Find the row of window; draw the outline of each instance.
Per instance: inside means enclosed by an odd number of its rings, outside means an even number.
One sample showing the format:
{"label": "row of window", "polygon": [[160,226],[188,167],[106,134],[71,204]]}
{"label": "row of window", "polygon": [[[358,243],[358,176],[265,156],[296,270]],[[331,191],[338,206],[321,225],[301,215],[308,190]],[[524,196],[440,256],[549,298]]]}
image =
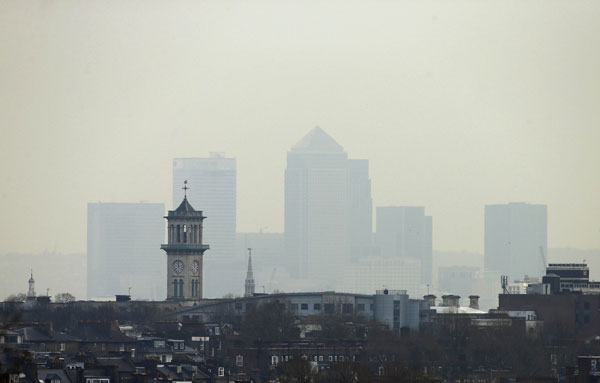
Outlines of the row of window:
{"label": "row of window", "polygon": [[189,234],[189,239],[191,243],[201,243],[201,229],[200,225],[192,225],[189,227],[185,224],[183,225],[169,225],[169,237],[170,243],[176,242],[179,243],[181,242],[186,243],[188,242],[188,232]]}
{"label": "row of window", "polygon": [[[314,303],[312,307],[313,311],[320,311],[323,309],[325,313],[331,314],[336,313],[335,304],[331,303],[327,303],[323,304],[319,303]],[[309,303],[292,303],[290,305],[290,309],[296,311],[309,311]],[[350,303],[351,304],[342,304],[342,314],[354,314],[354,305]],[[356,305],[356,312],[366,312],[366,304],[361,303]],[[236,310],[243,310],[243,302],[235,302],[234,306]],[[252,303],[246,303],[246,309],[250,309],[254,304]],[[369,304],[369,310],[372,311],[373,309],[373,304]]]}
{"label": "row of window", "polygon": [[[184,283],[183,279],[175,279],[172,281],[173,289],[173,295],[175,298],[184,297],[183,288],[184,290]],[[199,286],[200,282],[199,281],[195,279],[191,281],[191,297],[195,297],[199,296]]]}
{"label": "row of window", "polygon": [[[275,355],[271,355],[271,364],[275,365],[295,359],[293,355],[280,355],[282,356]],[[330,355],[326,358],[330,362],[347,362],[351,359],[347,356],[339,355]],[[316,362],[324,362],[326,356],[322,355],[313,355],[312,360]],[[308,356],[304,355],[300,357],[304,360],[308,360]],[[356,356],[352,356],[352,361],[356,361]],[[243,358],[240,354],[237,358],[241,358],[243,365]]]}
{"label": "row of window", "polygon": [[[354,304],[342,304],[342,314],[352,314],[354,311]],[[297,311],[300,307],[300,310],[309,310],[309,304],[305,303],[301,303],[300,305],[296,303],[291,303],[291,309]],[[335,313],[335,304],[331,303],[324,304],[324,309],[325,313]],[[356,304],[356,312],[365,312],[365,304]],[[321,303],[313,303],[313,311],[321,311]],[[372,303],[370,306],[370,310],[372,310]]]}

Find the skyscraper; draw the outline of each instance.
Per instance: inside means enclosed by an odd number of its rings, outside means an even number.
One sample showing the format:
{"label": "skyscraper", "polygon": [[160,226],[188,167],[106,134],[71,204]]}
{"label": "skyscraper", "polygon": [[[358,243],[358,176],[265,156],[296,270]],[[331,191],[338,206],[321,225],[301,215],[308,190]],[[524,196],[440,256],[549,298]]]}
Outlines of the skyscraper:
{"label": "skyscraper", "polygon": [[131,295],[135,298],[161,300],[166,297],[165,287],[166,283],[165,261],[159,246],[164,240],[165,232],[163,220],[164,205],[160,203],[88,203],[87,246],[87,298],[112,298],[117,294],[127,294],[131,287]]}
{"label": "skyscraper", "polygon": [[353,259],[357,259],[370,244],[372,204],[367,160],[349,160],[347,154],[339,144],[319,127],[315,127],[287,153],[287,167],[285,173],[285,249],[291,273],[300,278],[311,278],[323,281],[325,286],[335,284],[335,277],[341,277],[341,267]]}
{"label": "skyscraper", "polygon": [[386,207],[377,207],[376,212],[376,244],[380,249],[380,255],[384,257],[390,257],[413,258],[417,260],[421,263],[421,283],[430,284],[432,280],[432,216],[425,216],[425,207],[395,206],[390,206]]}
{"label": "skyscraper", "polygon": [[484,269],[489,272],[498,272],[502,275],[507,275],[511,279],[521,278],[525,275],[532,277],[542,277],[545,272],[544,260],[547,256],[547,206],[538,204],[517,203],[485,205],[484,264]]}
{"label": "skyscraper", "polygon": [[204,232],[204,242],[211,244],[210,256],[205,258],[204,295],[208,297],[215,297],[230,292],[230,287],[223,278],[223,270],[237,270],[243,276],[244,268],[239,260],[243,259],[243,254],[237,254],[235,249],[236,233],[236,159],[228,158],[220,153],[212,153],[206,158],[174,158],[173,163],[173,207],[177,206],[184,196],[184,192],[180,186],[188,179],[187,198],[190,204],[200,210],[208,217]]}

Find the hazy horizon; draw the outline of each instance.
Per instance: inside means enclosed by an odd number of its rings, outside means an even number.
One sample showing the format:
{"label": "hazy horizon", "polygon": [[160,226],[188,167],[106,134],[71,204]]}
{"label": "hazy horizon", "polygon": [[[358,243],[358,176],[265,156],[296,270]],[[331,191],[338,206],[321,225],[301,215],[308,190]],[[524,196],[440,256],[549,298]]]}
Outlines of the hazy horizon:
{"label": "hazy horizon", "polygon": [[599,1],[456,1],[390,2],[344,1],[315,2],[123,1],[1,1],[0,7],[0,99],[0,211],[0,253],[37,253],[46,249],[64,253],[85,252],[87,202],[161,202],[171,210],[172,160],[177,157],[201,157],[217,150],[237,159],[237,232],[283,232],[284,171],[287,151],[317,124],[342,145],[351,158],[369,160],[373,206],[402,205],[425,206],[426,214],[433,216],[433,246],[435,250],[483,252],[484,204],[519,202],[548,204],[548,247],[600,248],[600,107],[600,44]]}

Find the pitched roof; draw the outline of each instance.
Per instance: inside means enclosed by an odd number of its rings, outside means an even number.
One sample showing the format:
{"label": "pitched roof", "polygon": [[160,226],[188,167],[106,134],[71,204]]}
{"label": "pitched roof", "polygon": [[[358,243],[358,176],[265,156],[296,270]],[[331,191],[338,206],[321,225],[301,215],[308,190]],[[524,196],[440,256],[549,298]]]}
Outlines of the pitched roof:
{"label": "pitched roof", "polygon": [[177,213],[181,213],[185,214],[186,213],[195,212],[195,210],[188,201],[186,196],[183,200],[177,209],[174,211]]}
{"label": "pitched roof", "polygon": [[331,153],[343,153],[344,151],[343,147],[339,144],[322,129],[318,125],[292,147],[291,152],[308,152]]}
{"label": "pitched roof", "polygon": [[62,369],[38,369],[37,375],[39,380],[42,381],[49,380],[53,380],[57,378],[63,383],[71,383],[71,380],[67,373]]}

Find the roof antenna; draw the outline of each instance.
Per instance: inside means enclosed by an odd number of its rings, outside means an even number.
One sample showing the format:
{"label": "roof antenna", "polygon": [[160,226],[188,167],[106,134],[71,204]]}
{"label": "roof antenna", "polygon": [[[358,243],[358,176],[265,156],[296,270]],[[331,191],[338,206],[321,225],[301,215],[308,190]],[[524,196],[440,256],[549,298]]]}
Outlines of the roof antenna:
{"label": "roof antenna", "polygon": [[184,199],[187,199],[187,190],[189,189],[187,185],[188,181],[186,179],[184,182],[184,187],[182,188],[184,191]]}

